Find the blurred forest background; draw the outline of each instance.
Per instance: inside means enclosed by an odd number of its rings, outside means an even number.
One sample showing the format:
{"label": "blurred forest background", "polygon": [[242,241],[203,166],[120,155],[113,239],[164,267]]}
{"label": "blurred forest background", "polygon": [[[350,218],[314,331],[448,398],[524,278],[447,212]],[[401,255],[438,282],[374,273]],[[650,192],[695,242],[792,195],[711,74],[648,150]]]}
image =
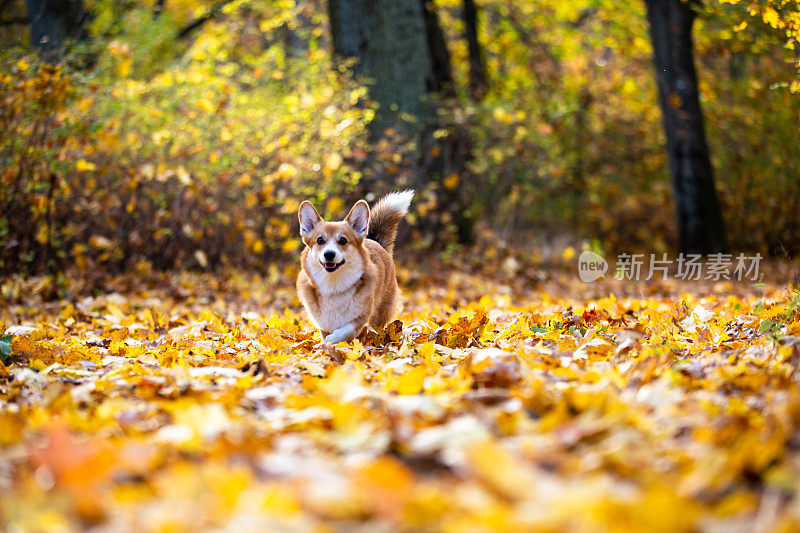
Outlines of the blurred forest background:
{"label": "blurred forest background", "polygon": [[[513,247],[535,259],[567,245],[609,252],[739,251],[784,256],[800,252],[800,84],[798,78],[800,3],[794,0],[681,2],[677,0],[269,0],[0,0],[0,273],[13,274],[76,269],[81,272],[182,268],[257,267],[279,275],[284,264],[294,265],[299,247],[295,219],[299,201],[310,196],[326,216],[343,216],[352,201],[408,187],[418,190],[406,235],[416,250],[453,251],[464,245],[491,259]],[[695,62],[697,87],[685,85],[694,75],[662,80],[660,97],[652,45],[677,70]]]}

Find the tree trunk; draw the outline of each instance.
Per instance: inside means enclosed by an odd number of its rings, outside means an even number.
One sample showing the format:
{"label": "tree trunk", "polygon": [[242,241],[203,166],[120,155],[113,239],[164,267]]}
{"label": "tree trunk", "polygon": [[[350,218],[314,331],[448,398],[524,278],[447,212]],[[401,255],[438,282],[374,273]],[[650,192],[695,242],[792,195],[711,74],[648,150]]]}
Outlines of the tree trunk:
{"label": "tree trunk", "polygon": [[727,251],[724,228],[714,184],[705,132],[693,55],[692,28],[695,14],[689,3],[679,0],[645,0],[652,44],[664,126],[667,139],[667,149],[677,210],[681,252],[706,254]]}
{"label": "tree trunk", "polygon": [[87,16],[83,8],[82,0],[27,0],[28,17],[30,21],[32,45],[38,47],[47,59],[56,60],[63,53],[65,42],[71,39],[80,40],[86,37],[84,26]]}
{"label": "tree trunk", "polygon": [[153,18],[155,19],[162,15],[165,5],[165,0],[156,0],[153,10]]}
{"label": "tree trunk", "polygon": [[[434,116],[433,109],[425,98],[427,91],[426,81],[431,71],[431,62],[420,0],[329,0],[328,4],[334,53],[339,57],[357,59],[356,72],[365,75],[370,81],[370,97],[380,105],[371,129],[378,136],[389,127],[404,131],[418,131],[424,128]],[[409,123],[401,119],[405,113],[415,120]]]}
{"label": "tree trunk", "polygon": [[[450,58],[433,0],[328,0],[328,4],[334,53],[341,58],[356,58],[355,70],[369,79],[370,97],[380,105],[371,127],[373,136],[381,136],[389,126],[417,139],[419,155],[411,184],[419,192],[435,190],[440,210],[452,214],[452,220],[441,217],[427,218],[425,225],[438,243],[445,244],[446,240],[437,238],[447,234],[451,225],[456,225],[456,238],[463,243],[472,240],[474,220],[467,208],[468,187],[447,188],[443,183],[444,178],[453,174],[463,177],[466,162],[469,158],[470,143],[465,131],[456,131],[443,138],[434,138],[437,119],[433,102],[427,98],[428,93],[440,92],[446,95],[454,90]],[[402,119],[404,113],[416,119],[409,124]]]}
{"label": "tree trunk", "polygon": [[474,0],[463,0],[463,14],[465,25],[466,38],[468,46],[469,68],[469,87],[472,98],[478,100],[482,99],[488,87],[483,52],[478,39],[478,10]]}
{"label": "tree trunk", "polygon": [[440,93],[452,97],[455,93],[450,56],[439,20],[435,5],[433,0],[419,0],[423,17],[431,65],[431,71],[428,77],[427,88],[429,92]]}

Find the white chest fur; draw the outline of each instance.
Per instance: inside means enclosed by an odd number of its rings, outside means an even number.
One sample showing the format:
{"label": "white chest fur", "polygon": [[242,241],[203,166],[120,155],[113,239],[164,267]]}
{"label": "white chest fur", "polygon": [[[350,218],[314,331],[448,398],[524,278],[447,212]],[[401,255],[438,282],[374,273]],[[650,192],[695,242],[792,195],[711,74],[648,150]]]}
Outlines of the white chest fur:
{"label": "white chest fur", "polygon": [[331,332],[353,321],[359,316],[360,312],[355,300],[355,286],[351,289],[337,294],[320,295],[318,316],[312,316],[318,328],[324,331]]}

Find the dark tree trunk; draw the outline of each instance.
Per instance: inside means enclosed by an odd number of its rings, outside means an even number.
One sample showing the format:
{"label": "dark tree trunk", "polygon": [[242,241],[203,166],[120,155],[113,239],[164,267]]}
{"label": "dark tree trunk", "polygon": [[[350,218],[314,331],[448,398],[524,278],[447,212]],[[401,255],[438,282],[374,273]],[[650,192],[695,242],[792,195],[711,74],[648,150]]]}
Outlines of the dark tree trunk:
{"label": "dark tree trunk", "polygon": [[[328,4],[334,53],[341,58],[353,58],[357,60],[356,71],[370,79],[370,97],[380,105],[373,123],[373,132],[378,135],[389,127],[401,130],[418,130],[424,128],[433,117],[433,109],[426,100],[427,88],[426,81],[431,73],[431,62],[420,0],[329,0]],[[415,123],[407,124],[400,119],[404,113],[416,118]]]}
{"label": "dark tree trunk", "polygon": [[57,59],[63,52],[65,43],[69,40],[79,40],[87,38],[84,27],[87,15],[83,8],[82,0],[27,0],[28,17],[30,21],[32,45],[38,47],[47,59]]}
{"label": "dark tree trunk", "polygon": [[[341,58],[357,59],[355,70],[368,78],[371,97],[381,106],[372,125],[373,135],[380,136],[389,126],[417,138],[419,157],[411,185],[421,193],[431,187],[436,191],[439,207],[445,212],[454,214],[449,222],[438,218],[428,220],[427,228],[434,236],[446,235],[451,224],[455,224],[458,241],[468,242],[472,239],[474,220],[467,208],[467,187],[462,186],[451,189],[443,186],[442,179],[452,174],[463,176],[471,145],[465,132],[455,132],[444,138],[434,138],[433,132],[437,124],[437,118],[432,101],[427,98],[430,92],[448,93],[453,90],[452,72],[444,35],[432,0],[328,0],[328,4],[334,53]],[[403,114],[412,115],[417,120],[404,128]],[[397,185],[391,182],[386,189]],[[435,239],[442,244],[447,241]]]}
{"label": "dark tree trunk", "polygon": [[667,139],[667,149],[677,210],[681,252],[710,254],[727,250],[724,227],[714,184],[704,126],[693,54],[692,29],[695,14],[689,3],[678,0],[645,0],[652,44],[664,126]]}
{"label": "dark tree trunk", "polygon": [[455,95],[450,56],[439,20],[435,5],[433,0],[419,0],[422,11],[431,65],[431,71],[427,83],[428,92],[435,92],[450,96]]}
{"label": "dark tree trunk", "polygon": [[153,10],[153,17],[154,19],[159,17],[163,13],[165,5],[165,0],[156,0]]}
{"label": "dark tree trunk", "polygon": [[471,96],[477,100],[482,99],[488,87],[483,51],[478,39],[478,9],[474,0],[463,0],[463,13],[469,60],[469,87]]}

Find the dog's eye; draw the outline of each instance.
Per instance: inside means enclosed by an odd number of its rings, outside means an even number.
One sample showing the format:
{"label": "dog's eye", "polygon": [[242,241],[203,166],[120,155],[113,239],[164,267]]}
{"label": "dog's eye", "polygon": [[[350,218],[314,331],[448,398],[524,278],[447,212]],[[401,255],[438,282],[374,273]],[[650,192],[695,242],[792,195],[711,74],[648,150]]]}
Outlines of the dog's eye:
{"label": "dog's eye", "polygon": [[321,236],[319,237],[318,237],[317,241],[316,241],[318,245],[323,245],[325,243],[325,239]]}
{"label": "dog's eye", "polygon": [[344,237],[340,237],[338,241],[338,244],[343,246],[347,244],[347,239]]}

